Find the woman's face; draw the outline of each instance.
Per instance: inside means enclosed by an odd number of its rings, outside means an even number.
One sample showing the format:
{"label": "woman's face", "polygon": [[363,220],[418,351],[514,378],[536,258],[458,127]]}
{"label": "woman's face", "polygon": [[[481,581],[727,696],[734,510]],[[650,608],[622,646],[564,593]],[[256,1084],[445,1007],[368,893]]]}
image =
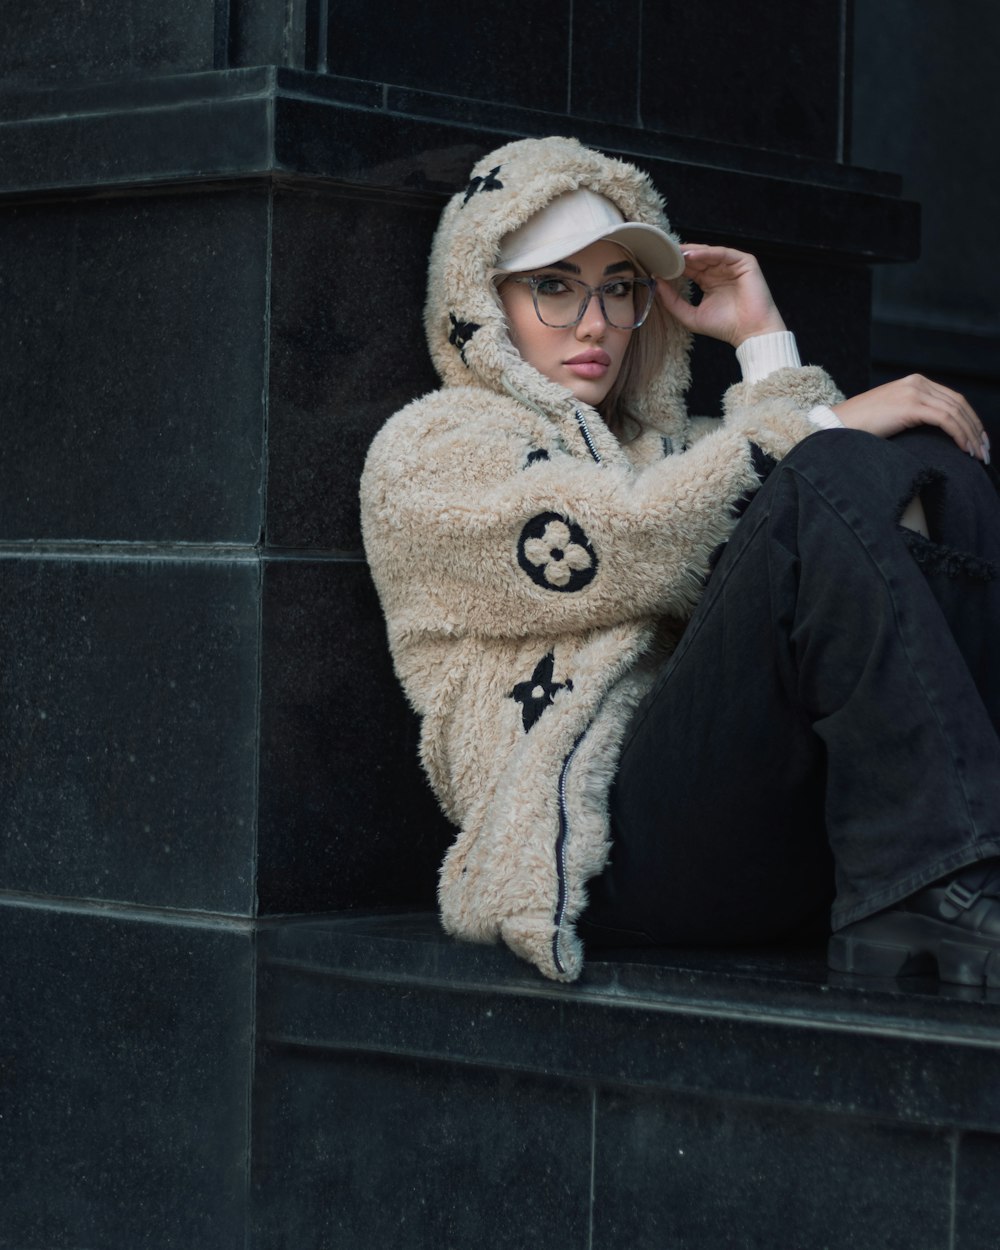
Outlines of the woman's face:
{"label": "woman's face", "polygon": [[[617,379],[633,331],[615,328],[606,322],[596,295],[591,298],[582,319],[574,326],[558,329],[543,324],[536,314],[530,286],[505,279],[498,288],[508,320],[512,342],[524,360],[550,380],[568,388],[576,398],[592,406],[597,406],[605,399]],[[599,241],[553,264],[537,268],[522,276],[571,277],[595,288],[617,276],[636,274],[636,266],[627,252],[617,245],[606,241]]]}

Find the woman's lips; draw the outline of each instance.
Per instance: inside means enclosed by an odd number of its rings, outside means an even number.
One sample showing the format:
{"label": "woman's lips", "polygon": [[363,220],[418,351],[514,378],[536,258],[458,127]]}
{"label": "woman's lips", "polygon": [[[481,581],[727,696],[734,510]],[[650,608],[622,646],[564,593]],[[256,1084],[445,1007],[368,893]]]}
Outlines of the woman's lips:
{"label": "woman's lips", "polygon": [[590,349],[564,362],[565,367],[579,377],[586,379],[593,380],[601,378],[607,370],[611,363],[611,358],[607,353],[599,349]]}

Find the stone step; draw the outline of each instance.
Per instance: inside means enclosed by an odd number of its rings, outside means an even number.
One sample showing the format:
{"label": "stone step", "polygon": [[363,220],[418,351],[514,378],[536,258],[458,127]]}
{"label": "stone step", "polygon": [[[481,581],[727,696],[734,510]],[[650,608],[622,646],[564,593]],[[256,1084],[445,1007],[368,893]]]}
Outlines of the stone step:
{"label": "stone step", "polygon": [[971,991],[923,980],[871,981],[828,973],[821,949],[602,952],[573,986],[549,983],[503,948],[472,946],[446,938],[431,915],[411,912],[269,923],[260,934],[255,1158],[260,1250],[281,1246],[550,1246],[563,1248],[764,1247],[991,1247],[1000,1221],[1000,991]]}

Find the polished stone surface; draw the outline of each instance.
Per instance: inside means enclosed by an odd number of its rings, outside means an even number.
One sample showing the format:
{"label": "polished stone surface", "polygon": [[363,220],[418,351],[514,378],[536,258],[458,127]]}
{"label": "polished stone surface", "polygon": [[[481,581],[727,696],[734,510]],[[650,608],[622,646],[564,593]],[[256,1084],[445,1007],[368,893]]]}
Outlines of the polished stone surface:
{"label": "polished stone surface", "polygon": [[[836,1113],[933,1128],[957,1126],[1000,1133],[1000,997],[997,992],[942,986],[935,982],[883,982],[828,973],[822,950],[638,951],[592,956],[579,983],[554,985],[505,949],[458,943],[442,934],[432,914],[280,923],[262,933],[261,1036],[327,1048],[399,1052],[549,1073],[554,1076],[656,1087],[673,1093],[788,1104],[823,1114]],[[406,985],[422,987],[419,995],[400,993]]]}
{"label": "polished stone surface", "polygon": [[212,69],[215,56],[215,5],[205,0],[172,0],[169,8],[139,0],[104,0],[98,5],[83,5],[77,0],[49,0],[41,5],[27,0],[7,0],[3,12],[3,39],[0,43],[0,81],[29,82],[93,79]]}
{"label": "polished stone surface", "polygon": [[84,1247],[213,1250],[243,1245],[246,1204],[252,1013],[251,941],[247,932],[167,923],[167,917],[129,918],[121,915],[19,906],[0,896],[0,1020],[0,1156],[3,1176],[0,1245],[16,1250],[80,1250]]}
{"label": "polished stone surface", "polygon": [[362,1054],[321,1057],[267,1050],[259,1057],[256,1071],[253,1250],[412,1250],[433,1246],[490,1250],[535,1250],[538,1246],[587,1247],[590,1192],[590,1135],[593,1099],[587,1089],[517,1073]]}
{"label": "polished stone surface", "polygon": [[[549,1231],[549,1243],[597,1250],[825,1245],[833,1250],[870,1250],[874,1246],[935,1250],[952,1243],[961,1250],[990,1247],[997,1217],[995,1174],[1000,1145],[1000,992],[947,987],[928,980],[884,981],[830,974],[820,948],[719,951],[656,950],[601,952],[573,986],[550,983],[503,948],[465,944],[444,937],[433,914],[391,914],[265,923],[259,938],[258,1016],[262,1054],[256,1070],[256,1226],[260,1250],[271,1247],[466,1244],[453,1230],[478,1225],[477,1244],[503,1246],[522,1231],[496,1211],[496,1176],[524,1174],[505,1161],[520,1143],[535,1169],[535,1185],[516,1204],[530,1233]],[[552,1138],[560,1148],[553,1158],[537,1147]],[[563,1234],[550,1232],[556,1213],[565,1221]]]}
{"label": "polished stone surface", "polygon": [[841,79],[845,71],[842,32],[847,0],[837,0],[821,5],[803,5],[796,0],[769,0],[768,5],[745,5],[726,0],[698,0],[698,4],[649,2],[643,5],[640,83],[642,120],[647,127],[737,143],[835,159],[841,155]]}
{"label": "polished stone surface", "polygon": [[875,259],[903,259],[916,255],[916,206],[899,200],[895,178],[840,164],[831,158],[741,146],[722,135],[690,136],[617,122],[593,121],[507,104],[323,74],[273,68],[234,70],[58,91],[15,89],[0,93],[0,112],[18,123],[0,129],[0,192],[201,178],[261,176],[275,170],[406,193],[448,194],[463,184],[475,157],[518,135],[573,134],[608,151],[625,151],[651,169],[677,220],[810,251]]}
{"label": "polished stone surface", "polygon": [[1000,214],[1000,147],[982,136],[995,134],[1000,120],[1000,97],[995,89],[1000,27],[1000,8],[991,0],[976,0],[924,9],[914,0],[854,0],[852,161],[898,170],[908,196],[921,201],[921,252],[913,264],[880,267],[875,274],[872,350],[874,376],[879,383],[918,371],[964,394],[988,427],[995,445],[1000,445],[1000,292],[996,281],[1000,244],[995,224]]}
{"label": "polished stone surface", "polygon": [[262,516],[268,196],[263,189],[50,202],[0,207],[0,351],[4,372],[2,451],[0,455],[0,539],[63,539],[253,543],[260,535]]}
{"label": "polished stone surface", "polygon": [[[315,18],[321,8],[325,8],[329,0],[323,0],[319,3],[287,5],[270,0],[227,0],[228,22],[226,59],[229,66],[247,66],[302,65],[307,54],[307,29],[315,24]],[[312,59],[311,68],[315,68],[316,48],[314,37],[310,44]]]}
{"label": "polished stone surface", "polygon": [[[95,185],[109,188],[245,176],[269,172],[272,167],[272,107],[265,97],[203,102],[197,97],[203,75],[197,75],[194,99],[171,106],[139,111],[134,103],[103,113],[74,112],[66,116],[57,115],[0,128],[0,192],[25,193],[50,190],[84,190]],[[131,83],[126,96],[135,96]]]}
{"label": "polished stone surface", "polygon": [[393,411],[436,385],[420,318],[426,278],[426,258],[438,216],[438,205],[356,197],[342,192],[301,189],[276,193],[273,210],[267,542],[273,546],[361,552],[357,489],[364,458],[373,436]]}
{"label": "polished stone surface", "polygon": [[[883,192],[836,185],[787,168],[783,177],[734,170],[698,160],[658,155],[655,139],[647,143],[637,132],[617,129],[608,134],[646,168],[667,199],[673,223],[728,237],[735,235],[761,243],[796,247],[809,252],[867,260],[910,257],[916,253],[916,207]],[[315,100],[289,99],[279,104],[274,149],[284,168],[366,186],[449,194],[462,184],[474,159],[517,134],[495,134],[470,123],[469,107],[461,100],[439,100],[434,121],[362,110],[351,115]],[[526,133],[551,133],[553,119],[547,117]],[[589,142],[601,142],[601,135],[587,132]]]}
{"label": "polished stone surface", "polygon": [[406,21],[392,5],[374,6],[364,0],[340,0],[329,6],[329,40],[326,63],[331,73],[427,89],[476,99],[504,101],[556,113],[566,112],[572,6],[569,0],[553,0],[542,9],[534,0],[509,0],[502,6],[456,5],[447,0],[423,0],[418,21]]}
{"label": "polished stone surface", "polygon": [[[192,105],[207,106],[239,100],[265,99],[272,94],[279,72],[272,66],[259,65],[248,68],[69,83],[40,81],[19,82],[5,81],[0,85],[0,118],[5,122],[30,120],[34,125],[43,120],[87,119],[105,113],[118,114],[116,121],[121,122],[131,113],[147,113],[167,109],[182,110]],[[147,125],[152,142],[158,119],[147,117],[139,119]],[[197,145],[200,135],[191,134],[189,146]],[[319,82],[317,75],[305,75],[305,82]],[[294,73],[290,77],[297,82],[303,81],[302,76]],[[329,86],[334,83],[325,77],[321,80]],[[373,97],[366,102],[374,106],[377,100]]]}
{"label": "polished stone surface", "polygon": [[[930,332],[937,329],[992,336],[994,378],[998,372],[997,349],[1000,338],[1000,295],[995,278],[1000,259],[996,222],[1000,216],[1000,146],[983,138],[995,134],[1000,123],[1000,98],[995,90],[1000,40],[1000,10],[993,0],[966,0],[964,4],[921,7],[912,0],[855,0],[852,160],[860,164],[898,170],[908,195],[922,203],[922,248],[919,260],[912,265],[887,267],[876,274],[876,318]],[[884,89],[891,74],[892,90]]]}
{"label": "polished stone surface", "polygon": [[961,1136],[957,1144],[956,1161],[957,1184],[956,1197],[956,1219],[954,1241],[955,1250],[985,1250],[997,1243],[1000,1226],[1000,1186],[997,1182],[1000,1171],[1000,1136],[977,1133],[969,1133]]}
{"label": "polished stone surface", "polygon": [[[573,31],[569,101],[567,111],[575,117],[634,126],[642,125],[642,102],[644,95],[654,90],[653,85],[644,83],[640,63],[643,25],[647,9],[654,7],[641,0],[620,0],[615,4],[614,19],[609,22],[607,0],[573,0]],[[678,127],[670,126],[666,130],[675,134]]]}
{"label": "polished stone surface", "polygon": [[[513,0],[501,9],[464,8],[433,0],[422,5],[419,22],[401,22],[396,11],[349,0],[283,7],[268,0],[233,0],[224,6],[203,0],[178,0],[167,15],[146,0],[115,0],[86,13],[66,0],[43,6],[12,0],[0,62],[0,84],[18,87],[149,78],[260,65],[322,71],[324,75],[383,84],[552,115],[551,131],[565,130],[558,120],[576,117],[806,155],[839,158],[844,2],[807,10],[789,0],[777,0],[760,14],[733,0],[704,0],[696,6],[624,0],[597,5],[596,0],[560,1],[542,10],[528,0]],[[710,90],[706,84],[705,47],[711,47]],[[762,77],[755,68],[766,60],[770,72]]]}
{"label": "polished stone surface", "polygon": [[190,909],[249,913],[254,897],[255,754],[258,653],[258,571],[254,563],[106,558],[0,558],[0,653],[3,657],[3,716],[0,720],[0,802],[4,835],[0,840],[0,888],[46,895],[122,900]]}
{"label": "polished stone surface", "polygon": [[264,569],[259,823],[257,891],[261,913],[317,911],[433,902],[437,869],[452,834],[417,764],[417,724],[392,673],[382,618],[366,566],[359,561],[267,560]]}
{"label": "polished stone surface", "polygon": [[861,1118],[805,1114],[798,1110],[704,1098],[650,1095],[649,1091],[628,1089],[603,1092],[598,1096],[594,1129],[593,1250],[660,1250],[668,1245],[672,1250],[754,1250],[758,1247],[822,1247],[826,1250],[941,1250],[950,1243],[952,1166],[950,1134],[877,1123]]}

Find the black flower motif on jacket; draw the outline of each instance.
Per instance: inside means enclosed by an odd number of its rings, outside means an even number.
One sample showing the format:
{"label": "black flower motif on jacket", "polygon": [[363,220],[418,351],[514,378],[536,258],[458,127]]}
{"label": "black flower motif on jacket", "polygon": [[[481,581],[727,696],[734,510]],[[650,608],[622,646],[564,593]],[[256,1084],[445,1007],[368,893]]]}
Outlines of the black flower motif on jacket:
{"label": "black flower motif on jacket", "polygon": [[567,592],[579,591],[591,582],[595,576],[598,562],[594,550],[581,527],[559,514],[548,512],[533,517],[523,528],[518,545],[518,562],[534,583],[548,590]]}
{"label": "black flower motif on jacket", "polygon": [[522,722],[525,732],[529,731],[539,718],[544,710],[553,703],[555,695],[561,689],[573,690],[573,684],[571,678],[562,683],[552,681],[554,666],[554,652],[549,652],[538,662],[529,680],[518,683],[508,696],[522,705]]}

